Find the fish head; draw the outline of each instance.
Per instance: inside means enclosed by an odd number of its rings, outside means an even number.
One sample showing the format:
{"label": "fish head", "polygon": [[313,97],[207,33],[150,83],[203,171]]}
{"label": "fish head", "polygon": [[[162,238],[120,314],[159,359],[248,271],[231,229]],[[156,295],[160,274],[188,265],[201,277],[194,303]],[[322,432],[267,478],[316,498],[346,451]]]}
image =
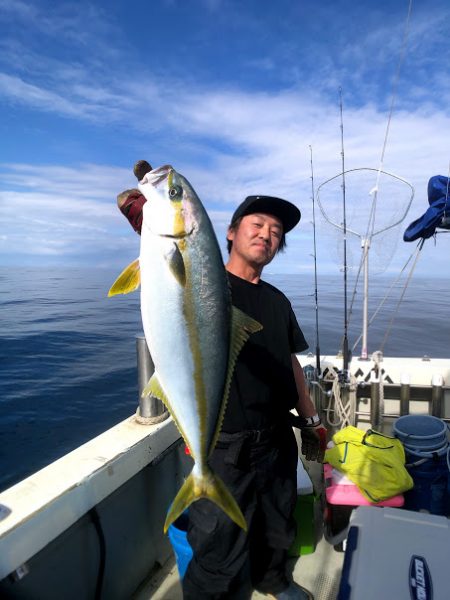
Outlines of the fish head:
{"label": "fish head", "polygon": [[152,234],[171,238],[184,238],[192,233],[196,228],[196,218],[195,214],[196,204],[196,195],[189,183],[183,176],[178,173],[169,164],[148,172],[139,183],[139,188],[147,200],[143,208],[143,218],[142,229],[149,230]]}

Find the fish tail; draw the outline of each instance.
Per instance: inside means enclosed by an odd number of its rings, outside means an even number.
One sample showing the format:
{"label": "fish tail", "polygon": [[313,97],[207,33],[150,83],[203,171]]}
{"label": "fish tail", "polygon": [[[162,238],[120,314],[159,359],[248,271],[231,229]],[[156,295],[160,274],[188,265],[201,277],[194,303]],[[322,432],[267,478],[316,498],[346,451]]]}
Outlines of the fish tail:
{"label": "fish tail", "polygon": [[236,501],[221,479],[211,471],[200,477],[191,473],[179,491],[173,502],[167,515],[164,527],[165,534],[169,527],[189,506],[193,502],[201,498],[206,498],[218,505],[228,516],[232,520],[245,531],[247,531],[247,525],[244,517]]}

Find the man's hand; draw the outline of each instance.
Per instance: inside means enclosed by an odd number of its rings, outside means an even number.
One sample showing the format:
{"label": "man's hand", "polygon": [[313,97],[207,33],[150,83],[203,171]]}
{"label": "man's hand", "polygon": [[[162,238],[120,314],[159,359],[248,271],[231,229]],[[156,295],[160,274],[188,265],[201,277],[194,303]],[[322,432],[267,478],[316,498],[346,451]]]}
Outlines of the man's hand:
{"label": "man's hand", "polygon": [[327,429],[321,425],[315,427],[305,427],[301,428],[301,453],[305,456],[306,460],[315,461],[322,463],[323,461],[327,443]]}
{"label": "man's hand", "polygon": [[[135,231],[139,234],[141,233],[143,214],[142,215],[143,206],[146,201],[146,199],[138,188],[132,188],[124,191],[117,196],[117,203],[120,210],[128,220]],[[138,160],[133,167],[133,172],[139,182],[148,172],[152,170],[151,164],[144,160]]]}

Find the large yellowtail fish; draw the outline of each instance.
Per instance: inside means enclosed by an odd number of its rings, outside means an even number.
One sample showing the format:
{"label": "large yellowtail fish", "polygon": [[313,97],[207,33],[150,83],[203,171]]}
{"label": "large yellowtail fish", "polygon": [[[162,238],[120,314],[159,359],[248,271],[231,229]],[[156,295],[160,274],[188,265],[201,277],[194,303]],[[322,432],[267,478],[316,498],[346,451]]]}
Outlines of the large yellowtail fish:
{"label": "large yellowtail fish", "polygon": [[169,410],[195,461],[192,471],[175,498],[166,518],[164,530],[193,502],[200,498],[207,498],[217,504],[232,520],[246,530],[246,523],[240,508],[222,481],[209,468],[207,460],[216,443],[221,427],[234,365],[238,354],[251,333],[261,329],[261,325],[231,305],[230,291],[218,243],[210,220],[202,204],[188,181],[170,166],[165,166],[147,173],[138,185],[147,200],[143,208],[140,257],[124,270],[111,288],[109,295],[131,292],[141,284],[141,312],[146,341],[155,366],[155,371],[144,391],[143,396],[150,394],[162,400]]}

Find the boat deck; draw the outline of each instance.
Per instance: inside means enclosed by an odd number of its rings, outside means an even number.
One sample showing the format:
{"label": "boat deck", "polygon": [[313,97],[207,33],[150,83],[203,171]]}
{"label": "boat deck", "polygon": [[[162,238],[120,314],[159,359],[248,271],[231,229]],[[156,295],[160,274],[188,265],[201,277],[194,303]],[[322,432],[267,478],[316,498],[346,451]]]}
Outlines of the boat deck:
{"label": "boat deck", "polygon": [[[289,558],[288,567],[295,581],[309,590],[313,593],[315,600],[336,600],[338,593],[342,566],[344,557],[344,553],[336,550],[324,537],[321,503],[317,501],[315,509],[316,547],[314,552],[297,558]],[[163,567],[158,569],[140,590],[134,595],[133,600],[182,600],[182,593],[180,581],[174,557],[171,557]],[[308,463],[304,462],[313,482],[316,495],[320,495],[322,491],[321,466],[316,463]],[[262,600],[270,597],[255,591],[252,595],[252,600]]]}
{"label": "boat deck", "polygon": [[[0,494],[0,597],[37,598],[51,579],[52,585],[47,591],[47,600],[88,598],[100,588],[104,598],[144,600],[148,598],[172,600],[183,597],[170,541],[162,534],[167,508],[192,466],[190,459],[185,455],[179,434],[172,419],[144,426],[132,416]],[[366,429],[374,422],[380,432],[392,434],[392,422],[399,414],[432,414],[450,422],[450,364],[448,360],[430,360],[383,358],[383,378],[374,382],[370,362],[358,362],[358,386],[356,390],[357,426]],[[314,553],[290,560],[288,565],[295,581],[312,591],[316,600],[334,600],[338,594],[344,554],[337,551],[324,535],[321,501],[314,501],[316,545]],[[334,379],[324,379],[320,387],[314,386],[313,391],[325,419],[330,411],[332,422],[336,416],[329,407],[328,391]],[[305,467],[312,479],[316,496],[323,497],[321,464],[306,462]],[[331,375],[336,374],[341,366],[329,362],[326,367]],[[348,516],[345,511],[336,521],[338,531]],[[264,595],[254,592],[253,599],[262,599]]]}
{"label": "boat deck", "polygon": [[[288,568],[291,568],[294,581],[305,587],[313,593],[315,600],[336,600],[338,594],[341,571],[344,554],[335,550],[323,537],[318,544],[314,553],[289,560]],[[174,558],[171,558],[148,582],[133,598],[133,600],[183,600],[180,580]],[[255,591],[252,595],[252,600],[262,600],[270,597]]]}

